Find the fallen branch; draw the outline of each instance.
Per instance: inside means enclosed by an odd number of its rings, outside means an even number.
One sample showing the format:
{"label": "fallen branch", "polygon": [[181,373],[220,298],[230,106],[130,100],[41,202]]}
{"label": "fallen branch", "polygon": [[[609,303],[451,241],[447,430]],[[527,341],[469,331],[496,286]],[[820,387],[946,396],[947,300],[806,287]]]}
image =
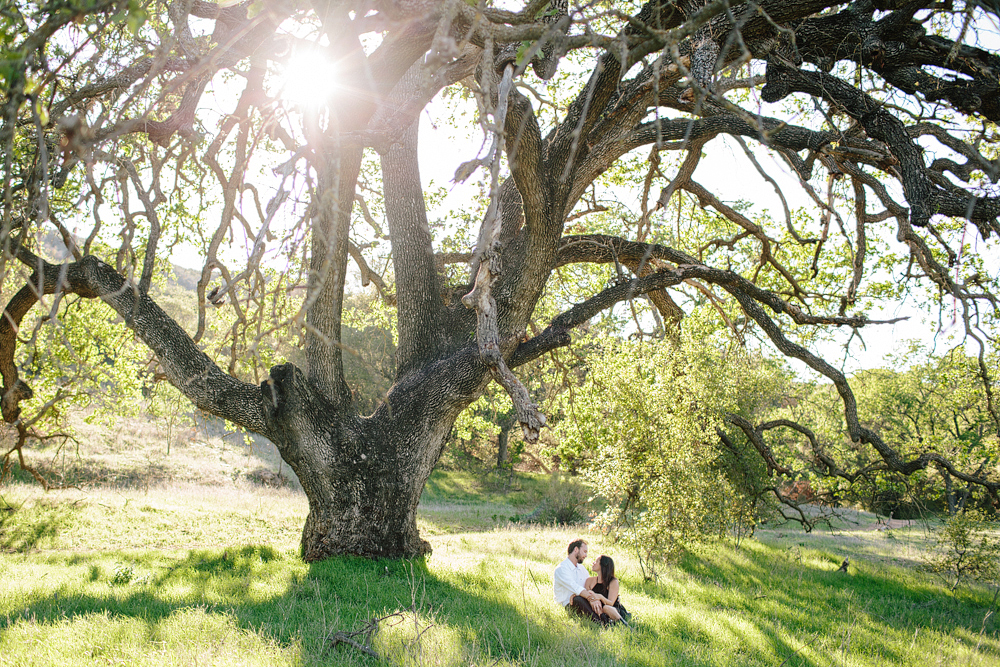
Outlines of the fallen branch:
{"label": "fallen branch", "polygon": [[358,633],[352,633],[336,632],[330,640],[332,648],[341,643],[346,644],[366,654],[376,658],[382,658],[379,654],[368,646],[367,644],[363,645],[351,639],[351,636]]}
{"label": "fallen branch", "polygon": [[[379,630],[381,623],[391,618],[400,618],[399,622],[405,621],[405,614],[402,610],[380,617],[371,617],[360,630],[352,631],[336,631],[328,640],[331,649],[339,644],[345,644],[372,657],[383,658],[371,646],[372,640]],[[428,629],[433,626],[429,626],[418,633],[416,640]],[[363,636],[363,640],[359,642],[355,638]],[[415,609],[409,609],[414,613],[416,613]]]}
{"label": "fallen branch", "polygon": [[[383,617],[374,617],[368,620],[364,626],[359,630],[351,632],[337,631],[328,640],[331,648],[335,647],[339,644],[344,643],[359,651],[377,658],[382,658],[379,654],[371,648],[371,640],[379,631],[381,622],[393,617],[403,617],[403,612],[395,612]],[[364,635],[363,643],[358,643],[354,638]]]}

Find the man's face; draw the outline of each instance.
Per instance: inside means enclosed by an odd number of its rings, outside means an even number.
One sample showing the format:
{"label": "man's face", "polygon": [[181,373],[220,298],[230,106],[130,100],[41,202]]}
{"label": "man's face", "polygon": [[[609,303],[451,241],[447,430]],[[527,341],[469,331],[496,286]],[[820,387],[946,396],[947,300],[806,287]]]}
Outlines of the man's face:
{"label": "man's face", "polygon": [[583,563],[587,555],[588,545],[585,543],[576,548],[571,555],[571,559],[575,564],[579,564]]}

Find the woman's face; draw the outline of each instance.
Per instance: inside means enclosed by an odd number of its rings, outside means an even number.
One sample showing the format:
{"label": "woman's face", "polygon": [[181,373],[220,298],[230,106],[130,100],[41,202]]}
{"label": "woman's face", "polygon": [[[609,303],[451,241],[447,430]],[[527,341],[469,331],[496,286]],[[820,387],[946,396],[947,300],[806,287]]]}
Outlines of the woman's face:
{"label": "woman's face", "polygon": [[591,565],[591,569],[596,575],[600,576],[600,556],[596,557]]}

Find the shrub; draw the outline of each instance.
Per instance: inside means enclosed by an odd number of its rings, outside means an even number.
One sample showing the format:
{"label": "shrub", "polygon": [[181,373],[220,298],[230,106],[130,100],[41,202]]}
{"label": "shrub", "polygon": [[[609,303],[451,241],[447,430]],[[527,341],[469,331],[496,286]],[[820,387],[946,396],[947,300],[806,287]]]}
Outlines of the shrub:
{"label": "shrub", "polygon": [[977,509],[970,509],[949,518],[937,533],[935,547],[926,559],[924,568],[943,579],[951,591],[955,591],[960,584],[967,581],[978,581],[1000,587],[1000,541],[995,532],[1000,526]]}
{"label": "shrub", "polygon": [[540,504],[530,515],[518,518],[522,522],[545,524],[571,525],[585,522],[589,520],[590,499],[592,494],[591,490],[578,479],[557,470],[550,475],[549,485],[544,498]]}
{"label": "shrub", "polygon": [[109,582],[113,585],[126,585],[133,581],[135,574],[134,568],[131,564],[121,563],[116,566],[116,568]]}

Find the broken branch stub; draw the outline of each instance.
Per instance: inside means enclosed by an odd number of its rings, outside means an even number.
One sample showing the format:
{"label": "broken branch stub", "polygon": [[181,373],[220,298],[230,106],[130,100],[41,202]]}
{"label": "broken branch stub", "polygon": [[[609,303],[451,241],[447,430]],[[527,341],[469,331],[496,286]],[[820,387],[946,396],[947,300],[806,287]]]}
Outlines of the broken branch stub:
{"label": "broken branch stub", "polygon": [[496,304],[492,294],[492,287],[499,277],[501,269],[498,249],[500,225],[499,188],[499,159],[505,147],[505,140],[503,131],[507,108],[507,99],[513,83],[513,64],[507,64],[498,91],[497,107],[494,111],[494,126],[495,138],[491,152],[486,161],[489,165],[491,174],[490,204],[483,221],[480,236],[484,246],[482,260],[479,264],[473,289],[462,298],[463,305],[477,312],[477,343],[480,356],[494,378],[510,396],[525,439],[532,443],[537,442],[541,428],[545,425],[545,417],[531,400],[526,388],[507,366],[502,354]]}

